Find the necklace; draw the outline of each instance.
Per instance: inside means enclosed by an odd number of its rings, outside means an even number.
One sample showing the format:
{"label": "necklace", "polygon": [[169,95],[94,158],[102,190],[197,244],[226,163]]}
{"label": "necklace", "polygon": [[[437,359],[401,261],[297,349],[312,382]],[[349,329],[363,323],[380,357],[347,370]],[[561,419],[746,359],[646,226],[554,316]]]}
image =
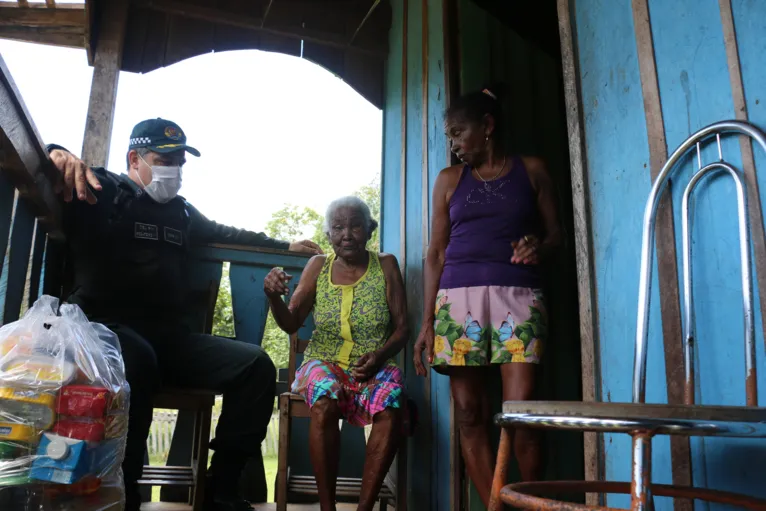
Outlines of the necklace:
{"label": "necklace", "polygon": [[484,184],[485,189],[489,190],[490,188],[489,182],[491,182],[497,179],[504,169],[507,159],[507,155],[504,159],[502,164],[499,170],[494,177],[493,177],[488,181],[483,178],[477,169],[473,169],[479,178]]}

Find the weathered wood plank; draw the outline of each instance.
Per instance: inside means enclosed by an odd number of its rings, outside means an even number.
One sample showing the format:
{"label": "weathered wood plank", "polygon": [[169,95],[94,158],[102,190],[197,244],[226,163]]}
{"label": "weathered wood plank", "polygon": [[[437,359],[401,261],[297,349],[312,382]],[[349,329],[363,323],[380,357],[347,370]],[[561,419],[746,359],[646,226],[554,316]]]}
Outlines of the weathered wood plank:
{"label": "weathered wood plank", "polygon": [[40,225],[36,223],[32,248],[32,259],[30,264],[29,277],[29,288],[27,304],[27,308],[31,307],[40,295],[40,287],[42,268],[45,253],[45,249],[47,242],[47,237],[44,231]]}
{"label": "weathered wood plank", "polygon": [[[683,404],[684,374],[681,319],[673,209],[670,193],[666,193],[660,202],[657,213],[656,244],[664,349],[668,404]],[[653,182],[667,159],[667,147],[650,20],[647,0],[633,0],[632,4],[641,81],[650,153],[650,174]],[[691,452],[689,439],[675,436],[671,438],[672,476],[674,484],[688,486],[692,484]],[[691,511],[693,507],[692,500],[674,499],[675,511]]]}
{"label": "weathered wood plank", "polygon": [[[750,232],[754,248],[754,257],[758,290],[761,297],[766,297],[766,236],[764,229],[763,210],[756,170],[752,142],[749,137],[741,136],[740,141],[743,168],[748,192],[749,220]],[[748,121],[748,113],[741,70],[739,52],[733,15],[731,0],[719,0],[720,11],[731,85],[735,116],[737,120]],[[762,327],[766,341],[766,299],[761,298],[760,303]]]}
{"label": "weathered wood plank", "polygon": [[95,47],[93,76],[82,154],[82,159],[90,166],[103,167],[107,165],[116,99],[118,82],[124,42],[128,9],[128,0],[112,0],[104,5],[100,21],[99,39]]}
{"label": "weathered wood plank", "polygon": [[52,46],[56,46],[74,48],[83,48],[85,33],[84,27],[35,27],[13,26],[0,26],[0,39],[7,39]]}
{"label": "weathered wood plank", "polygon": [[21,197],[25,198],[32,211],[49,234],[58,239],[64,237],[60,227],[61,205],[52,185],[58,174],[45,152],[41,138],[28,112],[20,94],[1,56],[0,57],[0,167],[7,178],[18,190]]}
{"label": "weathered wood plank", "polygon": [[[575,244],[578,284],[581,348],[582,390],[584,401],[601,401],[599,351],[596,324],[594,294],[595,281],[593,268],[591,214],[588,197],[588,181],[584,139],[581,97],[569,0],[558,0],[558,17],[561,46],[563,81],[569,142],[575,236]],[[604,480],[603,438],[596,433],[584,433],[584,468],[586,480]],[[599,505],[599,495],[591,494],[586,497],[588,505]]]}
{"label": "weathered wood plank", "polygon": [[84,29],[85,21],[85,11],[84,4],[70,4],[70,8],[58,9],[46,9],[43,4],[33,4],[40,8],[21,8],[9,6],[7,2],[0,2],[0,26],[46,27],[76,27]]}

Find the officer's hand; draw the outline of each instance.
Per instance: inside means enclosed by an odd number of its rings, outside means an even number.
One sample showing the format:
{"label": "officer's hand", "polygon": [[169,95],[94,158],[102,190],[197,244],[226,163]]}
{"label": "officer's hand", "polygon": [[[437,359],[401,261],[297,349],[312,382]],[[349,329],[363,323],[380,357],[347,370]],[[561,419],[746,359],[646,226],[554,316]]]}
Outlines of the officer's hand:
{"label": "officer's hand", "polygon": [[264,291],[268,297],[286,296],[289,292],[288,283],[293,277],[279,268],[273,268],[266,277],[264,281]]}
{"label": "officer's hand", "polygon": [[289,251],[310,254],[314,255],[319,254],[323,254],[321,247],[315,243],[309,240],[304,240],[302,241],[294,242],[289,245]]}
{"label": "officer's hand", "polygon": [[56,193],[62,193],[65,201],[70,202],[73,197],[73,189],[77,189],[77,199],[86,201],[90,204],[94,204],[98,201],[95,196],[89,188],[88,184],[96,190],[100,191],[102,188],[99,181],[88,166],[84,162],[67,151],[57,149],[52,151],[49,155],[53,163],[61,174],[55,186]]}

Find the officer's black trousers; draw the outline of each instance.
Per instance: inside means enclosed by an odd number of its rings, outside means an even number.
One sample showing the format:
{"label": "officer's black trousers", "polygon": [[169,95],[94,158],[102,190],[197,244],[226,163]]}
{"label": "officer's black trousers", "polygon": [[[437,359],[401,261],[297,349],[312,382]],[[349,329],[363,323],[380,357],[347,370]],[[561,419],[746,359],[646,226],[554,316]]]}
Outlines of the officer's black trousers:
{"label": "officer's black trousers", "polygon": [[203,334],[190,334],[183,328],[133,322],[129,325],[107,320],[97,320],[113,330],[119,337],[126,369],[126,376],[131,388],[129,427],[125,459],[123,466],[129,509],[138,497],[135,483],[141,476],[147,439],[153,415],[152,397],[163,385],[176,387],[212,390],[223,394],[223,408],[211,447],[217,454],[255,456],[261,448],[273,410],[275,394],[276,370],[268,355],[259,347],[248,343]]}

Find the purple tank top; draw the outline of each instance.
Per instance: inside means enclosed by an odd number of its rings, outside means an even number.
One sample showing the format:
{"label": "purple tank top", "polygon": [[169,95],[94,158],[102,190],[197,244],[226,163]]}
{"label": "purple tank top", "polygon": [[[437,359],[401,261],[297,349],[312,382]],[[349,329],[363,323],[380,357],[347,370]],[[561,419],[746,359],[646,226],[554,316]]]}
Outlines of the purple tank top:
{"label": "purple tank top", "polygon": [[451,228],[440,285],[440,289],[448,289],[477,286],[508,286],[538,288],[542,284],[537,265],[511,264],[513,249],[510,243],[530,234],[540,235],[541,225],[535,193],[521,158],[515,156],[510,172],[499,179],[485,183],[479,180],[468,166],[464,167],[457,187],[450,200],[449,209]]}

